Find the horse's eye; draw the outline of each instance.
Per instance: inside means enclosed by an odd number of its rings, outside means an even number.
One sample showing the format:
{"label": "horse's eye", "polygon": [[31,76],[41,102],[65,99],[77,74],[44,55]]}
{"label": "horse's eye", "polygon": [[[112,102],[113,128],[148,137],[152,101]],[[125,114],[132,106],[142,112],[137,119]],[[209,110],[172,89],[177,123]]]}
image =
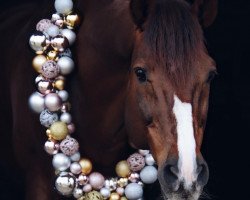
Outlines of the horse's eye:
{"label": "horse's eye", "polygon": [[134,70],[137,77],[140,83],[141,82],[142,83],[147,81],[147,77],[146,70],[145,69],[140,67],[136,67]]}
{"label": "horse's eye", "polygon": [[207,78],[207,83],[210,83],[214,78],[217,74],[217,71],[211,71],[210,73],[209,71],[208,80]]}

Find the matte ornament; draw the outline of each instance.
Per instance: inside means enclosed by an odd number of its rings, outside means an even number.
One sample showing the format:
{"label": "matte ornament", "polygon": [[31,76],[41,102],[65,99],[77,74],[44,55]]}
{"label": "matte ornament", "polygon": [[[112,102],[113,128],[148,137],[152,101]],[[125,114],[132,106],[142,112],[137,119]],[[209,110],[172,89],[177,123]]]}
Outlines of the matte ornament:
{"label": "matte ornament", "polygon": [[110,197],[110,190],[106,188],[102,188],[100,191],[101,195],[105,198],[103,199],[106,199]]}
{"label": "matte ornament", "polygon": [[127,185],[125,189],[125,194],[127,199],[132,200],[137,200],[143,197],[143,191],[142,186],[138,185],[140,184],[135,183],[131,183]]}
{"label": "matte ornament", "polygon": [[67,137],[67,138],[63,140],[60,144],[60,149],[65,155],[70,156],[74,155],[77,151],[78,153],[79,148],[79,144],[77,140],[73,138],[69,137]]}
{"label": "matte ornament", "polygon": [[140,173],[140,177],[142,182],[146,184],[150,184],[154,183],[157,179],[157,169],[153,166],[146,166],[145,169],[144,167]]}
{"label": "matte ornament", "polygon": [[90,174],[89,177],[89,182],[92,187],[97,190],[99,190],[104,186],[105,180],[102,174],[101,174],[97,172],[94,172]]}
{"label": "matte ornament", "polygon": [[83,196],[83,190],[79,188],[75,188],[73,191],[73,195],[75,198],[79,198]]}
{"label": "matte ornament", "polygon": [[139,153],[135,153],[131,155],[127,160],[129,166],[132,171],[136,172],[141,170],[145,165],[145,161],[144,157],[140,154]]}
{"label": "matte ornament", "polygon": [[50,129],[50,133],[53,139],[54,138],[56,140],[63,140],[65,137],[66,139],[66,137],[68,133],[67,125],[63,122],[57,121],[58,122],[54,122],[51,126]]}
{"label": "matte ornament", "polygon": [[60,174],[56,180],[55,185],[58,192],[63,195],[71,195],[74,189],[75,185],[75,178],[72,174],[65,172],[64,172]]}
{"label": "matte ornament", "polygon": [[55,8],[57,12],[64,15],[68,14],[72,11],[73,7],[73,1],[71,0],[56,0],[54,4]]}
{"label": "matte ornament", "polygon": [[120,200],[120,195],[117,193],[111,193],[109,200]]}
{"label": "matte ornament", "polygon": [[40,115],[40,123],[44,126],[48,128],[49,127],[55,122],[58,121],[58,115],[55,113],[53,113],[46,109],[47,110],[43,110]]}
{"label": "matte ornament", "polygon": [[90,160],[88,159],[82,159],[79,161],[79,165],[80,164],[82,168],[82,172],[84,175],[88,175],[92,170],[92,164]]}
{"label": "matte ornament", "polygon": [[145,156],[145,160],[146,164],[151,166],[155,164],[155,161],[152,155],[153,154],[148,154]]}
{"label": "matte ornament", "polygon": [[37,113],[39,113],[43,111],[45,106],[44,105],[44,99],[42,95],[37,92],[35,92],[30,96],[29,101],[29,105],[32,110]]}
{"label": "matte ornament", "polygon": [[47,61],[47,58],[43,55],[38,55],[33,59],[32,64],[33,68],[37,71],[36,72],[40,73],[42,72],[42,68],[43,64]]}
{"label": "matte ornament", "polygon": [[51,60],[50,60],[46,62],[45,62],[42,67],[42,75],[47,78],[50,79],[57,77],[59,73],[59,67],[55,61]]}
{"label": "matte ornament", "polygon": [[52,163],[55,169],[61,171],[63,171],[69,168],[71,163],[70,159],[65,155],[62,153],[57,153],[59,154],[55,154],[53,158]]}
{"label": "matte ornament", "polygon": [[104,200],[103,196],[98,192],[96,191],[92,191],[86,194],[85,195],[85,200]]}
{"label": "matte ornament", "polygon": [[44,101],[45,99],[45,105],[48,110],[52,112],[58,111],[60,109],[62,102],[59,96],[57,95],[59,94],[54,93],[50,93],[46,95]]}
{"label": "matte ornament", "polygon": [[121,177],[125,178],[125,177],[129,176],[129,175],[131,172],[128,164],[126,160],[122,161],[121,161],[118,163],[117,164],[115,169],[118,176]]}
{"label": "matte ornament", "polygon": [[93,187],[89,184],[87,184],[83,186],[83,191],[86,193],[91,192],[92,188]]}

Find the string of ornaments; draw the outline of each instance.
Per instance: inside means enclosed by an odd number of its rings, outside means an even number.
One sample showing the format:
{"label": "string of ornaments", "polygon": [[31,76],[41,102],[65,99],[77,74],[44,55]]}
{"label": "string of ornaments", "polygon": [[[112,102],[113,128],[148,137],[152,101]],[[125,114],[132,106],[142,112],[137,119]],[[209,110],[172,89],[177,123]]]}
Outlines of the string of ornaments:
{"label": "string of ornaments", "polygon": [[117,163],[115,170],[118,177],[105,178],[101,173],[93,171],[93,167],[90,160],[81,156],[79,152],[79,142],[71,136],[75,131],[75,129],[70,112],[70,105],[68,101],[69,93],[64,89],[65,85],[65,76],[71,73],[74,68],[74,62],[72,59],[72,54],[69,48],[76,40],[76,35],[74,31],[80,23],[80,19],[78,15],[73,12],[73,0],[55,0],[55,5],[56,13],[52,15],[51,19],[42,19],[36,26],[36,31],[30,38],[29,43],[31,47],[37,54],[32,62],[33,67],[39,74],[35,80],[37,91],[30,96],[29,103],[32,110],[40,114],[40,123],[47,128],[46,132],[48,139],[45,143],[44,148],[47,153],[53,156],[52,163],[57,177],[55,183],[55,187],[58,192],[65,196],[73,196],[79,200],[101,200],[105,199],[116,200],[136,200],[143,199],[143,184],[153,184],[157,179],[157,171],[154,160],[149,150],[141,150],[129,156],[128,160],[123,160]]}

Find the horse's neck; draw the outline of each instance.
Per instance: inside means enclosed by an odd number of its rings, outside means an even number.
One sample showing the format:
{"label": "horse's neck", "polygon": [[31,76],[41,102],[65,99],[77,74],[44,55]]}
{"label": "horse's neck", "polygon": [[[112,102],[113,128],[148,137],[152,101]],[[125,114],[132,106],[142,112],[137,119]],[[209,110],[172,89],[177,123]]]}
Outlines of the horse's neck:
{"label": "horse's neck", "polygon": [[78,39],[76,49],[78,71],[76,77],[72,80],[73,106],[73,115],[76,121],[77,129],[77,136],[80,140],[82,151],[93,160],[100,165],[102,169],[113,164],[118,160],[126,156],[127,152],[127,137],[124,125],[124,105],[126,97],[127,77],[130,64],[130,58],[133,42],[133,25],[130,16],[127,3],[120,0],[120,4],[117,8],[117,1],[113,1],[109,4],[98,4],[98,7],[85,13],[83,22],[78,33]]}

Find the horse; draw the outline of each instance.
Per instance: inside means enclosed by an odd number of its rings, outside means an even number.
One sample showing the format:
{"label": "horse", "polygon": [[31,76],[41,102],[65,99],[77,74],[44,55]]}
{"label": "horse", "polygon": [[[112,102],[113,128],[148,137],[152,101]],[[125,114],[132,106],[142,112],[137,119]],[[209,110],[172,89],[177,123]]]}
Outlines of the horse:
{"label": "horse", "polygon": [[[84,0],[78,2],[77,7],[82,16],[83,21],[78,31],[74,52],[77,68],[73,74],[68,79],[68,89],[71,95],[72,113],[77,129],[75,136],[79,141],[81,153],[92,160],[95,169],[108,176],[114,174],[114,167],[117,161],[126,158],[133,149],[150,149],[158,165],[158,183],[153,188],[146,188],[145,199],[164,199],[177,200],[186,199],[191,200],[199,198],[203,188],[207,183],[209,174],[208,167],[200,152],[205,127],[209,93],[209,85],[216,72],[215,63],[206,50],[198,17],[204,27],[212,23],[216,14],[215,1],[194,1],[192,6],[182,0]],[[2,57],[0,78],[1,82],[0,87],[1,105],[0,120],[2,124],[0,128],[1,138],[5,142],[1,144],[1,155],[12,171],[21,171],[25,178],[25,199],[42,200],[62,199],[59,195],[53,191],[54,181],[54,174],[51,164],[51,160],[42,149],[46,138],[45,131],[40,125],[36,115],[30,111],[27,101],[34,88],[33,78],[37,75],[31,68],[32,54],[27,42],[37,22],[43,18],[49,18],[53,8],[51,1],[44,1],[36,5],[32,4],[11,10],[11,16],[8,12],[1,15],[1,53]]]}

